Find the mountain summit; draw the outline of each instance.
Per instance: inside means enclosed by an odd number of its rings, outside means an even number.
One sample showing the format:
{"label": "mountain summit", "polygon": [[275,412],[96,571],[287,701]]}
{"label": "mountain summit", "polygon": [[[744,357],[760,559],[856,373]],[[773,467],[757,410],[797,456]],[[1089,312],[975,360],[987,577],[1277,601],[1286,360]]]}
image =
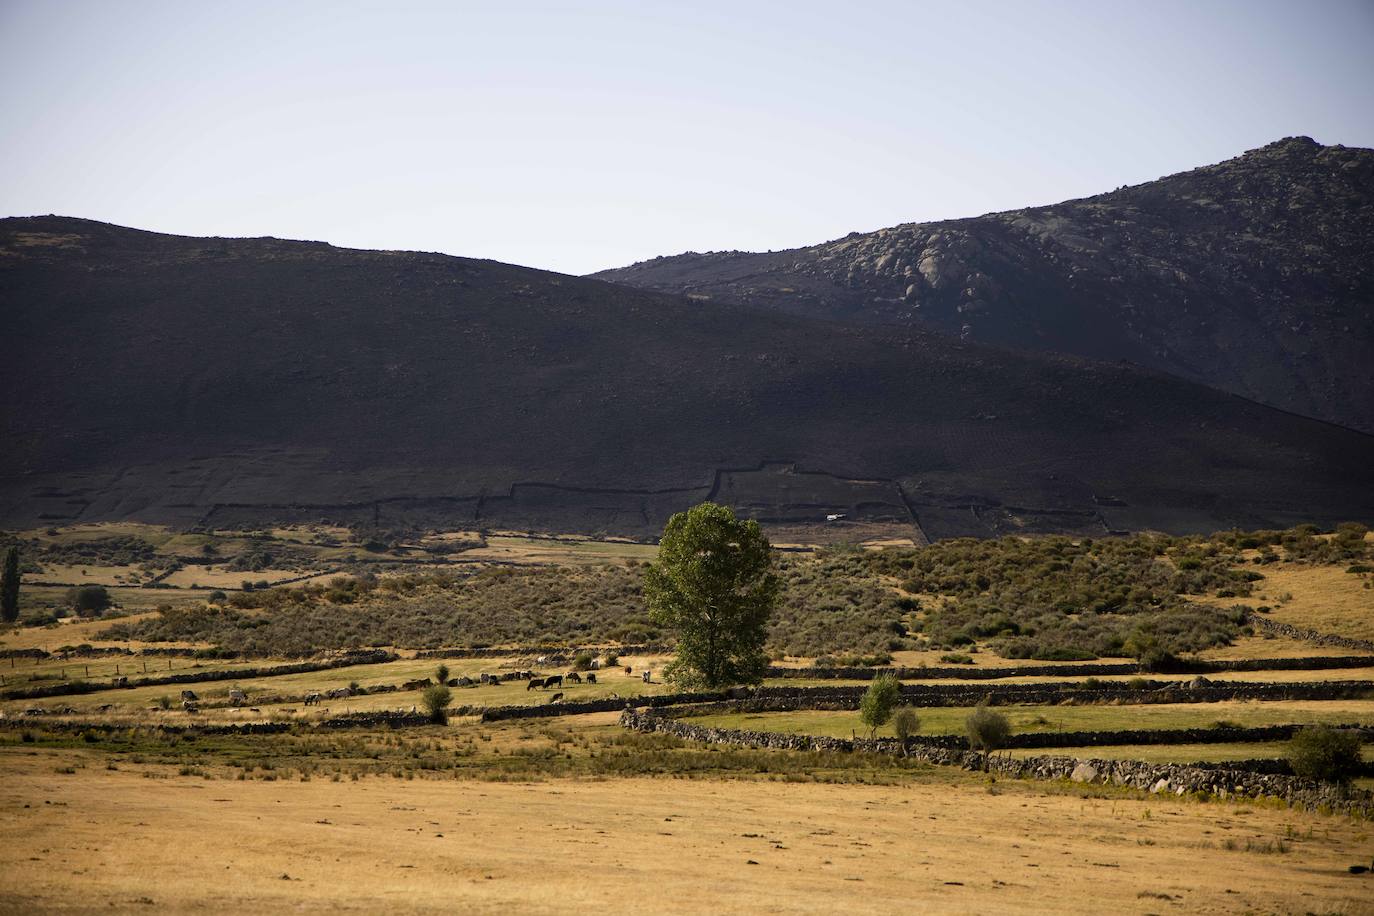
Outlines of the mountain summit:
{"label": "mountain summit", "polygon": [[755,305],[797,315],[930,329],[950,336],[1023,350],[1054,351],[1103,360],[1124,360],[1305,415],[1374,433],[1374,386],[1368,382],[1374,359],[1374,150],[1321,145],[1300,136],[1282,140],[1222,163],[1080,200],[950,221],[907,224],[800,249],[769,253],[724,252],[659,258],[594,275],[602,279],[716,302]]}

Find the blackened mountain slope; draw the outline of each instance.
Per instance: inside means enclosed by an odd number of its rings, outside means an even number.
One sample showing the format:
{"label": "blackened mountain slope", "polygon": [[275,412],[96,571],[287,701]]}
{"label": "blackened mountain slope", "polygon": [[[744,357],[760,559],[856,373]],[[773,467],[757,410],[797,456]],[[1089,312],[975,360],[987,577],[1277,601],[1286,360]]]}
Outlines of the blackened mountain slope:
{"label": "blackened mountain slope", "polygon": [[0,524],[131,517],[190,524],[322,518],[653,533],[667,513],[713,494],[773,522],[820,522],[828,511],[913,527],[935,536],[1027,528],[1088,530],[1143,525],[1179,530],[1357,518],[1374,521],[1374,439],[1142,370],[1060,357],[1021,355],[905,329],[853,327],[686,299],[501,264],[428,254],[345,250],[314,242],[180,238],[60,217],[0,220],[0,320],[6,328],[0,374],[6,397],[0,421]]}
{"label": "blackened mountain slope", "polygon": [[1216,165],[1081,200],[948,222],[909,224],[797,250],[763,254],[734,252],[659,258],[596,276],[645,288],[768,307],[799,315],[912,326],[1012,348],[1055,351],[1108,360],[1125,359],[1292,411],[1374,432],[1374,168],[1374,152],[1289,138]]}

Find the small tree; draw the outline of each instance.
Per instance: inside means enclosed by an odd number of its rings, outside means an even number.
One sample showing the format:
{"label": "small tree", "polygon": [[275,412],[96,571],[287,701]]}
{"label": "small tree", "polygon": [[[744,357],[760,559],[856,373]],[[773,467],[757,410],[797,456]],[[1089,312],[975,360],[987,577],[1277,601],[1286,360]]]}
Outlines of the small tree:
{"label": "small tree", "polygon": [[1005,745],[1011,734],[1010,724],[1005,716],[988,708],[985,698],[966,719],[966,734],[971,748],[988,752],[998,749]]}
{"label": "small tree", "polygon": [[661,541],[657,560],[644,571],[644,592],[653,620],[677,633],[677,658],[666,668],[665,675],[680,686],[714,688],[761,681],[768,661],[762,650],[768,621],[781,584],[772,567],[771,549],[756,520],[740,521],[729,508],[706,502],[670,518]]}
{"label": "small tree", "polygon": [[13,623],[18,619],[20,584],[21,577],[19,559],[19,551],[17,546],[11,546],[5,551],[3,565],[0,569],[0,620],[6,623]]}
{"label": "small tree", "polygon": [[447,709],[452,697],[451,689],[439,683],[425,689],[422,696],[422,703],[432,723],[447,724]]}
{"label": "small tree", "polygon": [[450,671],[447,665],[442,663],[436,668],[435,675],[437,684],[441,685],[446,685],[449,679]]}
{"label": "small tree", "polygon": [[1348,783],[1359,771],[1362,759],[1360,737],[1353,731],[1336,729],[1326,725],[1317,725],[1299,729],[1290,740],[1288,756],[1289,762],[1295,774],[1302,777],[1342,784]]}
{"label": "small tree", "polygon": [[917,713],[910,707],[901,707],[896,711],[893,721],[895,733],[900,740],[904,743],[919,732],[921,722]]}
{"label": "small tree", "polygon": [[573,662],[574,669],[580,671],[585,671],[591,669],[593,660],[593,655],[589,652],[580,652],[575,655]]}
{"label": "small tree", "polygon": [[870,739],[876,735],[876,730],[887,723],[891,718],[900,696],[900,684],[891,673],[883,673],[873,679],[862,697],[860,708],[861,721],[870,728]]}
{"label": "small tree", "polygon": [[66,594],[67,601],[80,616],[98,616],[112,604],[108,591],[104,586],[91,585],[71,588]]}

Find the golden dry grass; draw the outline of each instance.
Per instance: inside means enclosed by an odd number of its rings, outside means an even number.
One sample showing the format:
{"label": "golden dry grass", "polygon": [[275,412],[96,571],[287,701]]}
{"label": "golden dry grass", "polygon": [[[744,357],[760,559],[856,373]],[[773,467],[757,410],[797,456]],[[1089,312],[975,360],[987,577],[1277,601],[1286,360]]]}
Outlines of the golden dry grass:
{"label": "golden dry grass", "polygon": [[1096,799],[1044,794],[1035,785],[1000,783],[992,789],[971,777],[956,785],[887,787],[742,781],[623,779],[516,784],[375,778],[343,783],[226,781],[88,768],[58,773],[87,759],[80,752],[8,751],[0,759],[0,805],[8,839],[0,848],[0,909],[9,912],[384,912],[557,913],[606,911],[672,913],[1101,912],[1369,912],[1368,880],[1348,875],[1347,866],[1369,860],[1368,825],[1252,805],[1202,805],[1163,799]]}
{"label": "golden dry grass", "polygon": [[[1247,727],[1277,724],[1374,724],[1374,699],[1315,701],[1226,701],[1186,704],[1044,706],[1027,705],[997,706],[996,711],[1008,717],[1014,733],[1143,729],[1206,728],[1221,720]],[[856,711],[804,710],[792,712],[762,713],[730,713],[692,718],[693,723],[715,727],[741,728],[763,731],[844,737],[868,732]],[[920,735],[963,734],[970,707],[930,707],[915,709],[920,721]],[[891,723],[878,730],[878,736],[893,736]]]}
{"label": "golden dry grass", "polygon": [[[1286,565],[1265,569],[1266,578],[1251,603],[1268,604],[1272,607],[1270,619],[1333,634],[1359,639],[1374,640],[1374,589],[1363,588],[1369,577],[1345,572],[1344,567]],[[1284,595],[1292,595],[1291,599],[1283,600]]]}

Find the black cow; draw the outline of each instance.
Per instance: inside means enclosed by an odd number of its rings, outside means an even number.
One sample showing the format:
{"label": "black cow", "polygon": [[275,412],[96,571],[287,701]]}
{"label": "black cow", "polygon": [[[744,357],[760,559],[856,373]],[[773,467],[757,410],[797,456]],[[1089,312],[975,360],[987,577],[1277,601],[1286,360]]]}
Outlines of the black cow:
{"label": "black cow", "polygon": [[556,675],[548,677],[544,680],[543,687],[547,688],[558,687],[562,688],[564,680],[563,676]]}
{"label": "black cow", "polygon": [[544,679],[540,678],[532,678],[527,684],[527,691],[534,689],[537,687],[540,688],[544,687],[545,683]]}
{"label": "black cow", "polygon": [[588,672],[585,678],[587,684],[593,684],[597,683],[597,679],[595,674]]}
{"label": "black cow", "polygon": [[566,681],[573,683],[582,683],[582,678],[577,672],[573,672],[566,675]]}
{"label": "black cow", "polygon": [[551,696],[548,702],[551,703],[555,703],[562,699],[564,695],[561,691]]}

